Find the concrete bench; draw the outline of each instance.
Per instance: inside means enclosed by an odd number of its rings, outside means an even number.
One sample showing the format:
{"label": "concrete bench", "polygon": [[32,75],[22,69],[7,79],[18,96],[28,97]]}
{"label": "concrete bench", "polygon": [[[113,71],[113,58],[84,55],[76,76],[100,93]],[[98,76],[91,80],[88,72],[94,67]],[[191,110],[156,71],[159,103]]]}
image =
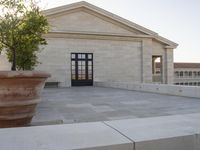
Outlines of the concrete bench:
{"label": "concrete bench", "polygon": [[46,82],[45,84],[45,88],[58,88],[59,86],[59,82]]}

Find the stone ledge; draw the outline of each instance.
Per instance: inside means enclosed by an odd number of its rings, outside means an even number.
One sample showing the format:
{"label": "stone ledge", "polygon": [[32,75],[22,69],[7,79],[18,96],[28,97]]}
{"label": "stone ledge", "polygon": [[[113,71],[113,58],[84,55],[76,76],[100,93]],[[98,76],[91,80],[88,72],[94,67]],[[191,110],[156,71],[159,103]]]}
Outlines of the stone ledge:
{"label": "stone ledge", "polygon": [[52,150],[81,150],[149,150],[196,150],[200,149],[200,135],[199,137],[200,129],[200,113],[196,114],[178,115],[171,116],[148,118],[132,119],[112,121],[89,123],[72,124],[58,125],[44,126],[20,128],[0,129],[0,141],[1,149],[6,150]]}
{"label": "stone ledge", "polygon": [[200,135],[199,137],[200,129],[200,113],[196,114],[178,115],[161,117],[147,118],[133,119],[113,121],[110,121],[104,122],[127,137],[133,141],[134,141],[134,145],[135,149],[133,150],[196,150],[200,149]]}
{"label": "stone ledge", "polygon": [[172,95],[179,96],[189,97],[196,98],[200,98],[200,87],[188,86],[171,85],[165,84],[151,84],[139,83],[121,82],[95,82],[94,84],[95,86],[104,87],[109,87],[113,88],[126,89],[135,91],[139,91],[155,93],[162,94]]}
{"label": "stone ledge", "polygon": [[0,144],[2,150],[72,150],[73,149],[90,150],[133,150],[133,143],[129,140],[116,131],[109,127],[103,123],[99,122],[95,123],[86,123],[76,124],[58,125],[44,126],[30,127],[16,128],[4,129],[0,129]]}

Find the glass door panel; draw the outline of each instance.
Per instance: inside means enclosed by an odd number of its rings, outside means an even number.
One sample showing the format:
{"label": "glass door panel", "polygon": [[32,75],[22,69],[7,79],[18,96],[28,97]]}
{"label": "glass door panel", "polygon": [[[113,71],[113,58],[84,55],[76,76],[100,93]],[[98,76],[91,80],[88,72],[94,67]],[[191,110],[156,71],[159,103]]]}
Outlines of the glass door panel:
{"label": "glass door panel", "polygon": [[72,86],[82,86],[93,85],[93,54],[91,53],[72,53],[71,56],[71,74]]}

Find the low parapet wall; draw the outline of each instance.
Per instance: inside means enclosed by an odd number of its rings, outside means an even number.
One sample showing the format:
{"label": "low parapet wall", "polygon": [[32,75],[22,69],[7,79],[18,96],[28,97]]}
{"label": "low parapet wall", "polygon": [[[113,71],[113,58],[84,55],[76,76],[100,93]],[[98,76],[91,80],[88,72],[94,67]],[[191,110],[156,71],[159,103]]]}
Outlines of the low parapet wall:
{"label": "low parapet wall", "polygon": [[154,93],[165,94],[179,96],[191,97],[196,98],[200,98],[200,87],[188,86],[173,85],[161,84],[141,84],[137,83],[123,82],[95,82],[95,86],[106,87],[110,87],[114,88],[125,89],[137,91],[151,92]]}
{"label": "low parapet wall", "polygon": [[200,135],[199,137],[200,130],[200,114],[189,114],[187,115],[181,115],[160,117],[148,118],[135,119],[121,120],[100,122],[90,123],[72,124],[58,125],[44,126],[30,127],[19,128],[5,129],[0,129],[0,140],[1,150],[200,150]]}

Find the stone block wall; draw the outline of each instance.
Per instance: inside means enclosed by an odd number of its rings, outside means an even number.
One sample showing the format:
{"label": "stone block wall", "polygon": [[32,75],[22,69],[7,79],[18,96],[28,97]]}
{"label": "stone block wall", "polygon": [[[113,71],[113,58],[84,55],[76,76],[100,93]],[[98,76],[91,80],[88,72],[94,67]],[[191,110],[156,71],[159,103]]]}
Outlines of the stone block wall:
{"label": "stone block wall", "polygon": [[61,82],[62,86],[71,86],[71,53],[93,53],[94,81],[125,81],[127,82],[132,81],[137,82],[141,82],[141,42],[135,41],[128,41],[96,40],[78,39],[56,38],[48,38],[48,44],[45,48],[45,50],[40,53],[39,57],[42,64],[35,69],[40,70],[45,70],[51,73],[52,77],[48,80],[52,82],[56,81]]}

